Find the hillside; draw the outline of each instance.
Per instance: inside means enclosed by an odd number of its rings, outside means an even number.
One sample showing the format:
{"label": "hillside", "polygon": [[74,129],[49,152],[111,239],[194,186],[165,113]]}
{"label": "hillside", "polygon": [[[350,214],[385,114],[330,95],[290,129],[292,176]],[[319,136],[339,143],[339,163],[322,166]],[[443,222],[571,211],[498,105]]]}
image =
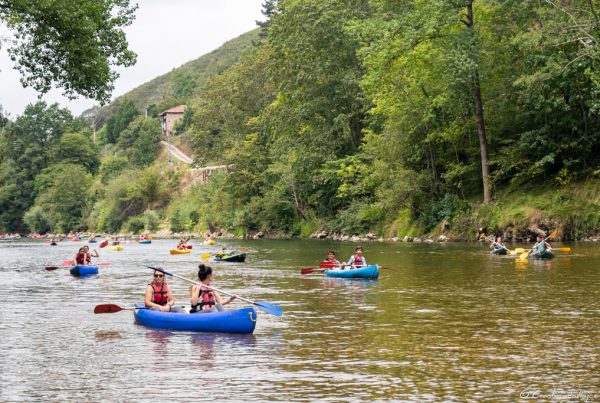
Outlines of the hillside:
{"label": "hillside", "polygon": [[[149,105],[157,104],[166,99],[174,98],[173,78],[178,74],[188,74],[196,79],[196,87],[201,85],[213,76],[222,73],[238,61],[243,54],[258,41],[260,28],[257,28],[227,42],[213,51],[172,70],[167,73],[157,77],[116,98],[109,104],[100,108],[97,113],[96,126],[100,127],[114,112],[119,101],[128,98],[133,101],[140,111],[144,111]],[[87,117],[94,115],[95,108],[83,111],[82,116]]]}

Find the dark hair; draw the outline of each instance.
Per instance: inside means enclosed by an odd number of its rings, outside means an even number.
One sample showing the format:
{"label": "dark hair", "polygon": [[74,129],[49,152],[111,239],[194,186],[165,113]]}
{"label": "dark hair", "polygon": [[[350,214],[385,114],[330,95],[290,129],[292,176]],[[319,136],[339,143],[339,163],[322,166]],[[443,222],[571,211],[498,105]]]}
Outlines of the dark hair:
{"label": "dark hair", "polygon": [[81,247],[78,252],[78,253],[82,253],[80,252],[84,251],[84,247]]}
{"label": "dark hair", "polygon": [[212,274],[212,269],[211,267],[204,264],[200,264],[199,266],[198,277],[200,280],[200,281],[204,281],[208,276]]}
{"label": "dark hair", "polygon": [[355,248],[355,252],[359,250],[359,248],[362,252],[363,248],[362,246],[358,246]]}
{"label": "dark hair", "polygon": [[328,250],[327,254],[331,254],[330,253],[335,255],[335,252],[332,250]]}

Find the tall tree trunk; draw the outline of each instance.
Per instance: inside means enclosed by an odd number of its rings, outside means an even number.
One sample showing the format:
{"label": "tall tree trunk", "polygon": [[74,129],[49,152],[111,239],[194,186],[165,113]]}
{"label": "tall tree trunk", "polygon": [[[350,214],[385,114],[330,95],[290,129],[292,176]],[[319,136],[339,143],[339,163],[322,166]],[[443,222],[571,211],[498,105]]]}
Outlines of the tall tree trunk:
{"label": "tall tree trunk", "polygon": [[[484,118],[484,113],[478,70],[474,70],[472,80],[472,88],[475,105],[476,120],[480,145],[481,162],[484,199],[484,204],[489,204],[492,198],[490,185],[488,161],[488,148]],[[472,0],[466,5],[467,11],[467,20],[466,24],[469,29],[473,30],[473,17]]]}

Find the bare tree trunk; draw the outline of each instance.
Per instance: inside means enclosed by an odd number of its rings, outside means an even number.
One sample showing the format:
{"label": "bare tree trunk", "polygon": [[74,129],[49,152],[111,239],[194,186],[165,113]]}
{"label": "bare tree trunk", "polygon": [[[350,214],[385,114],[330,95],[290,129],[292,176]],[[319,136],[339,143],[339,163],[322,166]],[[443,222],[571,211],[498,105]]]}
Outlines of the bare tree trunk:
{"label": "bare tree trunk", "polygon": [[[478,71],[477,69],[473,72],[472,83],[472,87],[475,104],[475,108],[476,120],[480,145],[481,162],[484,199],[484,204],[489,204],[492,197],[490,183],[488,161],[488,148],[484,118],[484,112]],[[467,11],[467,20],[466,24],[469,29],[473,29],[473,17],[472,0],[466,5]]]}

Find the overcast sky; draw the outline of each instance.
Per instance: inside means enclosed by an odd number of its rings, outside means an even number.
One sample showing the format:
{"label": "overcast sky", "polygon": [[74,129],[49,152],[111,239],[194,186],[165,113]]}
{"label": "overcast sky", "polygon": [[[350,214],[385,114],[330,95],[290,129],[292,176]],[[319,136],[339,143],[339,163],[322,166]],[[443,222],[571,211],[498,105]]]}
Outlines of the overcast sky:
{"label": "overcast sky", "polygon": [[[138,0],[139,6],[134,23],[125,29],[131,50],[135,51],[138,56],[136,65],[125,69],[118,69],[120,76],[115,83],[114,98],[168,71],[217,48],[225,42],[255,28],[255,20],[265,20],[261,13],[261,6],[264,0]],[[37,93],[30,88],[24,89],[19,82],[20,77],[7,55],[5,45],[0,51],[0,104],[5,112],[9,113],[12,120],[22,112],[27,104],[37,101]],[[54,90],[42,98],[48,102],[57,102],[78,115],[96,103],[86,99],[70,101],[60,95],[60,91]],[[6,35],[6,28],[1,27],[0,35]]]}

